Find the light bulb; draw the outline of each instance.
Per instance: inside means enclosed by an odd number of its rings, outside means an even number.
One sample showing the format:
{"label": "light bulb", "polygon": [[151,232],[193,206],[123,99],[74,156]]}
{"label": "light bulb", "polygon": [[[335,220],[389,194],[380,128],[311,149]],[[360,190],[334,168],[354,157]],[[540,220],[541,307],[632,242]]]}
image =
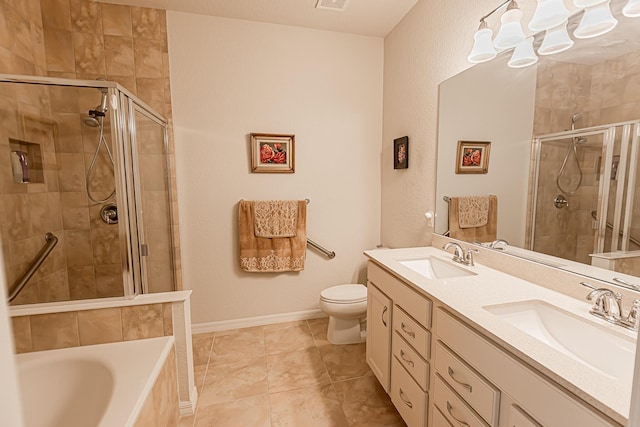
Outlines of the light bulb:
{"label": "light bulb", "polygon": [[574,42],[569,36],[565,22],[556,27],[546,31],[546,33],[542,43],[538,51],[538,55],[549,55],[565,51],[573,46]]}
{"label": "light bulb", "polygon": [[629,2],[625,6],[622,11],[623,15],[627,17],[640,17],[640,0],[629,0]]}

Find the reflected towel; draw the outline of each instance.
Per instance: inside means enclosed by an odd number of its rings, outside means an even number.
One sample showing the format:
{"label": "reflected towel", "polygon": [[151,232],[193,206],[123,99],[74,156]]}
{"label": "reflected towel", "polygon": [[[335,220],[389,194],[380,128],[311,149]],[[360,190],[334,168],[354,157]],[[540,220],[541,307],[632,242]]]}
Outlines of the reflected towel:
{"label": "reflected towel", "polygon": [[487,223],[482,226],[466,228],[461,228],[459,218],[459,202],[461,198],[451,196],[449,210],[449,225],[450,237],[469,242],[490,242],[497,239],[497,198],[494,194],[487,197],[489,198]]}
{"label": "reflected towel", "polygon": [[462,197],[458,198],[458,220],[460,228],[467,228],[484,226],[487,224],[489,215],[489,196],[471,196],[469,197]]}
{"label": "reflected towel", "polygon": [[297,201],[297,212],[295,236],[291,237],[281,237],[273,238],[255,237],[255,201],[240,201],[238,210],[239,214],[238,226],[240,253],[240,266],[242,270],[249,272],[273,272],[300,271],[304,269],[306,253],[306,201]]}

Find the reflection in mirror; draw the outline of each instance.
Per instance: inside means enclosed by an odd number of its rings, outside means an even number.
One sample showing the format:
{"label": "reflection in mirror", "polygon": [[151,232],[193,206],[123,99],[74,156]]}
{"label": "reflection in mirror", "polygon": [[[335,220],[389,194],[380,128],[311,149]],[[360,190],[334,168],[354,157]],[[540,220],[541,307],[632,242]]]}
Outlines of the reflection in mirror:
{"label": "reflection in mirror", "polygon": [[[440,84],[436,232],[469,241],[477,240],[454,235],[451,220],[459,221],[446,198],[495,195],[497,200],[496,238],[507,240],[509,245],[506,251],[554,266],[574,270],[615,283],[614,277],[640,284],[640,279],[619,273],[640,276],[640,209],[635,208],[640,199],[636,177],[640,128],[635,123],[640,117],[640,28],[637,19],[622,16],[619,12],[624,2],[613,0],[612,7],[619,21],[617,28],[602,38],[578,40],[570,51],[541,58],[536,66],[513,70],[507,66],[508,55],[500,55],[491,62],[479,64]],[[456,148],[459,140],[470,141],[491,141],[491,156],[486,174],[456,174]],[[575,27],[581,15],[570,19],[569,28]],[[592,265],[611,269],[606,273]]]}

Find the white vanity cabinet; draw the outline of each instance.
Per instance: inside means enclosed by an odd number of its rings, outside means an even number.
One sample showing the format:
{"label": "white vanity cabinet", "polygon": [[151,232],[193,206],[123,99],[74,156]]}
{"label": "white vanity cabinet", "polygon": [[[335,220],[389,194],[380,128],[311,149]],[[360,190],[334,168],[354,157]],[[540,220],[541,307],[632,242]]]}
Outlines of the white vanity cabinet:
{"label": "white vanity cabinet", "polygon": [[[372,370],[390,396],[398,411],[409,427],[422,427],[427,425],[428,391],[430,380],[431,334],[431,301],[418,293],[409,285],[401,281],[375,264],[370,262],[368,266],[368,280],[369,294],[367,320],[367,360]],[[378,353],[386,350],[384,355]]]}
{"label": "white vanity cabinet", "polygon": [[622,427],[615,422],[603,416],[581,400],[557,386],[521,362],[469,327],[463,322],[448,312],[445,307],[438,307],[435,311],[435,333],[436,337],[435,352],[435,385],[433,403],[452,425],[504,427],[566,427],[570,426],[591,427]]}

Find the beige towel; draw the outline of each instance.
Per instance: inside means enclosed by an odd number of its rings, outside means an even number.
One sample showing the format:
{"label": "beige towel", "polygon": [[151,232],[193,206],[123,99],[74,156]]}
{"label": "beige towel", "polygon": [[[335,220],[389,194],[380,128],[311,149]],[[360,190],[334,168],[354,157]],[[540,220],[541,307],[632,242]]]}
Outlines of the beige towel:
{"label": "beige towel", "polygon": [[477,241],[480,242],[490,242],[497,239],[497,197],[493,195],[488,196],[489,201],[488,212],[488,216],[486,225],[476,227],[464,228],[460,228],[459,213],[459,202],[460,198],[455,197],[451,197],[449,212],[449,225],[450,237],[469,242]]}
{"label": "beige towel", "polygon": [[269,201],[254,201],[254,208],[255,236],[267,238],[284,237],[293,237],[296,235],[298,210],[298,202],[294,200],[271,200]]}
{"label": "beige towel", "polygon": [[469,197],[462,197],[458,198],[458,219],[460,228],[468,228],[485,226],[488,222],[489,210],[489,196],[471,196]]}
{"label": "beige towel", "polygon": [[238,224],[240,255],[240,266],[242,270],[250,272],[274,272],[297,271],[303,270],[306,256],[306,201],[297,201],[296,233],[294,237],[264,238],[255,236],[255,202],[249,201],[239,201],[239,219]]}

